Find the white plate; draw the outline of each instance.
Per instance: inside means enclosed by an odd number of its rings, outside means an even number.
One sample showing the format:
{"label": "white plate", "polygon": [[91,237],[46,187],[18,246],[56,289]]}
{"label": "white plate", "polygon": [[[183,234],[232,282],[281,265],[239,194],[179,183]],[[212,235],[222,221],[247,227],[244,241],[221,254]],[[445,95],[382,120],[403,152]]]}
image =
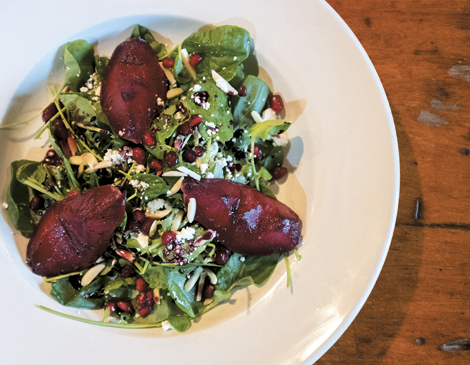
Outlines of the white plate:
{"label": "white plate", "polygon": [[[293,145],[288,157],[290,164],[299,166],[280,191],[280,198],[300,214],[304,222],[304,244],[300,251],[303,257],[299,263],[292,258],[293,286],[286,290],[285,266],[279,265],[273,277],[264,288],[238,291],[234,303],[219,307],[197,323],[185,334],[155,330],[118,330],[86,325],[57,317],[36,308],[39,304],[76,315],[76,310],[61,307],[46,295],[39,285],[40,279],[31,274],[23,262],[26,241],[13,233],[4,207],[0,221],[0,278],[2,324],[0,328],[0,364],[74,364],[91,363],[126,364],[151,360],[157,364],[309,364],[316,360],[339,338],[360,310],[377,279],[389,246],[396,216],[399,184],[399,165],[397,144],[393,121],[383,88],[369,59],[354,35],[334,11],[324,1],[262,1],[240,0],[232,2],[204,1],[85,1],[65,3],[48,0],[39,2],[18,0],[1,6],[0,27],[2,56],[0,60],[0,115],[4,114],[4,123],[28,119],[48,101],[45,83],[54,80],[54,75],[48,79],[58,47],[65,42],[80,37],[96,43],[99,54],[108,54],[115,45],[129,36],[133,23],[144,24],[175,44],[205,24],[234,24],[247,28],[254,39],[260,65],[271,79],[272,88],[286,99],[289,116],[296,121],[289,132]],[[0,189],[1,203],[5,200],[11,160],[27,157],[39,160],[42,156],[31,137],[42,122],[36,121],[29,127],[0,133]],[[79,313],[94,319],[94,313]]]}

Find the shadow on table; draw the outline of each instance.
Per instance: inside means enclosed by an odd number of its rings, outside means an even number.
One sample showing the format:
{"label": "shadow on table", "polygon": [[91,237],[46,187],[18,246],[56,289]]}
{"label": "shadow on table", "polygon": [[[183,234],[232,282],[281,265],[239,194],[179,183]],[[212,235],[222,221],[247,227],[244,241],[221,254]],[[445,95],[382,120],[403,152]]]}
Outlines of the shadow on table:
{"label": "shadow on table", "polygon": [[401,180],[400,200],[396,226],[390,249],[382,271],[372,292],[364,306],[356,318],[340,339],[322,358],[318,360],[317,364],[342,364],[371,363],[367,360],[380,361],[386,354],[399,331],[405,319],[407,306],[411,301],[417,285],[419,268],[421,264],[421,257],[423,249],[423,230],[414,228],[415,222],[419,224],[420,216],[419,212],[416,208],[421,195],[421,184],[417,164],[411,144],[403,126],[398,111],[392,107],[397,133],[400,156]]}

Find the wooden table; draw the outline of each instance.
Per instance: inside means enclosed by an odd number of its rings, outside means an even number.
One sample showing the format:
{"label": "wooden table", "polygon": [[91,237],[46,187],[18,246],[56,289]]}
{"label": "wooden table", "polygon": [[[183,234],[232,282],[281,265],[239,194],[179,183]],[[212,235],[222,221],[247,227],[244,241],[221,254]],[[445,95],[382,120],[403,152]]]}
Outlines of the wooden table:
{"label": "wooden table", "polygon": [[470,340],[470,168],[470,1],[448,0],[403,0],[391,1],[369,0],[327,0],[349,26],[362,44],[376,68],[389,100],[397,131],[401,169],[401,189],[396,227],[388,256],[378,281],[362,310],[349,328],[340,339],[317,363],[322,364],[389,364],[470,364],[470,342],[456,340]]}

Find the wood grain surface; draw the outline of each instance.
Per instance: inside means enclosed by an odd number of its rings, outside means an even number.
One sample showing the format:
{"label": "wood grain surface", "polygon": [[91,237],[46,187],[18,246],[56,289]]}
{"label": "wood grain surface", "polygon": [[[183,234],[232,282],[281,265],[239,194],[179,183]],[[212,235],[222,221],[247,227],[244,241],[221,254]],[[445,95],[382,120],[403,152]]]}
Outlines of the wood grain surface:
{"label": "wood grain surface", "polygon": [[327,0],[349,26],[362,44],[376,68],[389,100],[397,131],[401,169],[401,189],[396,227],[389,253],[378,281],[362,310],[349,328],[335,345],[316,364],[470,364],[470,298],[470,168],[470,1],[448,0],[417,1],[413,0],[384,1],[376,0]]}

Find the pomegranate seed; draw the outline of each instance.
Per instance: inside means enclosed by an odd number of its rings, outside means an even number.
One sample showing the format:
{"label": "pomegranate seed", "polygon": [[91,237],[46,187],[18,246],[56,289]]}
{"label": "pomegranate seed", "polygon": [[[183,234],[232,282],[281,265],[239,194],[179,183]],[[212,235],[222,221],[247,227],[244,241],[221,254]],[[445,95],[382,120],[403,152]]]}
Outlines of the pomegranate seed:
{"label": "pomegranate seed", "polygon": [[215,260],[217,264],[222,265],[226,264],[229,261],[230,257],[230,251],[225,247],[220,247],[216,249],[215,254],[216,255]]}
{"label": "pomegranate seed", "polygon": [[60,166],[62,164],[62,160],[60,156],[56,153],[54,149],[49,149],[46,153],[42,163],[46,165]]}
{"label": "pomegranate seed", "polygon": [[203,293],[204,298],[207,299],[212,299],[214,295],[215,290],[215,286],[212,284],[208,284],[210,285],[205,286]]}
{"label": "pomegranate seed", "polygon": [[141,210],[134,210],[132,213],[132,217],[136,222],[140,222],[144,221],[145,217],[145,213]]}
{"label": "pomegranate seed", "polygon": [[62,120],[60,119],[55,119],[53,122],[54,130],[54,134],[56,138],[60,141],[63,140],[67,140],[67,139],[69,136],[69,131],[65,126]]}
{"label": "pomegranate seed", "polygon": [[176,239],[176,233],[172,231],[166,231],[162,234],[161,239],[162,237],[162,244],[166,246],[167,246],[173,243]]}
{"label": "pomegranate seed", "polygon": [[155,135],[149,131],[144,134],[143,139],[144,144],[149,147],[154,147],[156,144],[156,140]]}
{"label": "pomegranate seed", "polygon": [[145,307],[152,307],[154,302],[153,297],[153,290],[151,289],[146,289],[138,294],[136,298],[137,306],[139,309]]}
{"label": "pomegranate seed", "polygon": [[164,167],[163,163],[164,162],[156,158],[152,158],[148,164],[151,169],[158,171],[162,171]]}
{"label": "pomegranate seed", "polygon": [[254,149],[254,156],[255,160],[261,160],[263,157],[263,153],[259,146],[256,146],[255,144]]}
{"label": "pomegranate seed", "polygon": [[143,292],[147,290],[148,288],[148,283],[141,277],[139,277],[136,281],[136,288],[139,292]]}
{"label": "pomegranate seed", "polygon": [[202,60],[203,59],[201,55],[197,53],[194,53],[190,58],[189,63],[192,67],[196,67]]}
{"label": "pomegranate seed", "polygon": [[247,89],[246,86],[242,85],[239,87],[238,94],[239,96],[243,97],[247,95],[246,93]]}
{"label": "pomegranate seed", "polygon": [[165,164],[170,167],[176,166],[179,162],[179,157],[177,153],[173,151],[172,151],[165,153],[164,158]]}
{"label": "pomegranate seed", "polygon": [[108,301],[106,304],[106,308],[109,309],[110,314],[113,314],[116,310],[117,309],[116,306],[116,302],[112,301]]}
{"label": "pomegranate seed", "polygon": [[144,307],[140,309],[139,308],[138,314],[139,312],[140,317],[145,318],[151,313],[153,309],[151,308],[153,307]]}
{"label": "pomegranate seed", "polygon": [[197,157],[201,157],[203,156],[205,152],[205,148],[201,146],[196,146],[194,150],[196,154]]}
{"label": "pomegranate seed", "polygon": [[165,58],[162,63],[163,67],[167,68],[168,69],[174,66],[175,61],[173,60],[175,59],[169,58]]}
{"label": "pomegranate seed", "polygon": [[131,303],[130,303],[126,301],[118,301],[117,304],[118,307],[123,311],[127,313],[131,313],[133,310]]}
{"label": "pomegranate seed", "polygon": [[142,233],[143,234],[148,236],[150,232],[151,227],[155,220],[155,219],[150,217],[146,217],[141,226],[140,229]]}
{"label": "pomegranate seed", "polygon": [[34,212],[36,212],[41,209],[44,208],[44,200],[43,198],[38,196],[34,196],[31,200],[29,205],[30,209]]}
{"label": "pomegranate seed", "polygon": [[197,157],[197,156],[195,152],[191,150],[185,150],[182,155],[183,161],[190,163],[194,163]]}
{"label": "pomegranate seed", "polygon": [[148,153],[143,149],[139,147],[135,147],[132,152],[132,157],[134,161],[141,165],[145,165],[147,160]]}
{"label": "pomegranate seed", "polygon": [[201,122],[202,124],[202,117],[200,116],[194,116],[189,122],[189,126],[192,127],[194,127],[200,124]]}
{"label": "pomegranate seed", "polygon": [[177,133],[184,136],[187,136],[193,133],[193,129],[192,128],[188,122],[181,124],[177,129]]}
{"label": "pomegranate seed", "polygon": [[72,190],[68,192],[67,197],[70,197],[76,195],[80,193],[81,192],[76,190]]}
{"label": "pomegranate seed", "polygon": [[280,95],[272,95],[269,101],[270,108],[277,113],[280,113],[284,108],[283,100],[282,99]]}
{"label": "pomegranate seed", "polygon": [[55,104],[56,103],[51,103],[43,110],[42,117],[43,122],[45,122],[49,121],[52,117],[58,113],[58,110]]}
{"label": "pomegranate seed", "polygon": [[123,278],[127,278],[131,277],[135,275],[135,271],[133,267],[129,265],[125,265],[121,271],[121,277]]}
{"label": "pomegranate seed", "polygon": [[130,252],[120,249],[116,249],[115,252],[121,257],[132,263],[135,259],[135,258]]}
{"label": "pomegranate seed", "polygon": [[287,168],[278,166],[279,167],[275,167],[272,171],[271,174],[274,179],[280,179],[286,175],[287,175],[288,171]]}

